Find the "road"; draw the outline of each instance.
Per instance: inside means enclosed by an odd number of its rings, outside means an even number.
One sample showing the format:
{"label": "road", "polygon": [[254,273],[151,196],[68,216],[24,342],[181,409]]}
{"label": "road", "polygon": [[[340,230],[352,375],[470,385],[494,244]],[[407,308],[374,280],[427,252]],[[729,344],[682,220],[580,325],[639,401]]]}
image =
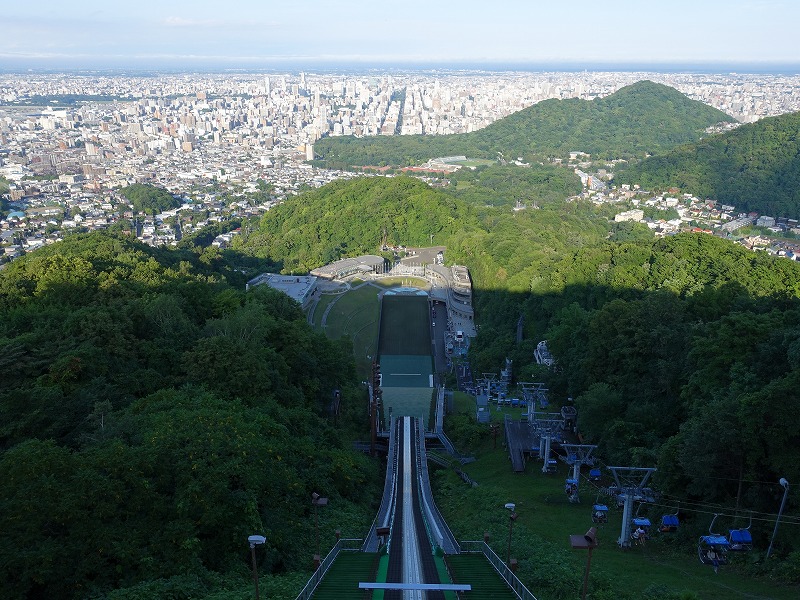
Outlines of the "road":
{"label": "road", "polygon": [[[434,371],[437,375],[448,371],[446,348],[445,346],[446,342],[445,333],[447,329],[447,310],[445,304],[434,300],[431,306],[431,316],[430,320],[431,326],[432,354],[434,361]],[[436,383],[439,384],[438,377]]]}

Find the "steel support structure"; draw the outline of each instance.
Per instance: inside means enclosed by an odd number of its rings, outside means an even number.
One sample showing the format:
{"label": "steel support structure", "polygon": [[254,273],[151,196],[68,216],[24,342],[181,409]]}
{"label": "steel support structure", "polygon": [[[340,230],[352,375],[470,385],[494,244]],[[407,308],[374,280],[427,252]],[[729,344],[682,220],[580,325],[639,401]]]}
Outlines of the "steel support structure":
{"label": "steel support structure", "polygon": [[647,496],[649,491],[646,487],[647,482],[656,468],[629,467],[609,466],[608,469],[612,471],[615,481],[614,489],[624,500],[622,524],[618,544],[620,548],[626,548],[630,546],[632,513],[634,501]]}

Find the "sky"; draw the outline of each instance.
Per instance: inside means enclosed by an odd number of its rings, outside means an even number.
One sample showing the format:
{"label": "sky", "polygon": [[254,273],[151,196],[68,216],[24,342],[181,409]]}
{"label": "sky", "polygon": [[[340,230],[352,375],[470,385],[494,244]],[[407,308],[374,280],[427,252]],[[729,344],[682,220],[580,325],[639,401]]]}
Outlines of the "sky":
{"label": "sky", "polygon": [[452,0],[176,0],[116,2],[105,0],[41,0],[34,2],[0,0],[0,69],[21,66],[51,68],[225,66],[233,68],[279,68],[285,64],[378,66],[390,64],[577,64],[785,64],[800,65],[800,43],[797,32],[800,21],[800,3],[796,0]]}

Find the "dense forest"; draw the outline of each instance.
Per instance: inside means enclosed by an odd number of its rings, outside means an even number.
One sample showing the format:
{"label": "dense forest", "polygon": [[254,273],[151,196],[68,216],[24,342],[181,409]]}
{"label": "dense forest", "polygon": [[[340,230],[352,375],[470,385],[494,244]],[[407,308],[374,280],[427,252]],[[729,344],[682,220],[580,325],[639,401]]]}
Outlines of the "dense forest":
{"label": "dense forest", "polygon": [[730,132],[710,137],[697,143],[680,147],[661,155],[651,157],[618,172],[615,179],[620,183],[637,183],[648,189],[666,189],[673,186],[698,196],[712,198],[734,206],[743,211],[753,211],[763,214],[793,218],[800,218],[800,112],[762,119],[752,124],[744,125]]}
{"label": "dense forest", "polygon": [[418,246],[429,243],[431,233],[437,238],[450,239],[459,231],[469,232],[473,218],[465,205],[441,191],[432,189],[421,181],[407,177],[387,179],[365,179],[335,182],[278,206],[269,211],[267,218],[262,219],[257,230],[234,240],[234,247],[243,254],[259,256],[281,264],[287,272],[304,272],[346,256],[378,252],[384,244]]}
{"label": "dense forest", "polygon": [[448,177],[449,193],[476,206],[505,206],[514,207],[518,204],[535,208],[545,205],[561,204],[566,197],[579,194],[582,190],[579,177],[572,171],[559,166],[534,164],[522,169],[516,166],[481,166],[474,169],[461,169]]}
{"label": "dense forest", "polygon": [[[314,535],[310,496],[317,489],[330,498],[329,516],[354,536],[371,522],[381,477],[376,465],[348,448],[353,435],[361,434],[365,391],[357,382],[350,348],[311,331],[300,308],[287,297],[264,286],[246,293],[190,253],[152,249],[124,236],[96,233],[76,236],[13,262],[0,275],[0,409],[3,415],[0,442],[0,587],[5,598],[171,597],[172,590],[248,589],[246,536],[255,533],[267,535],[265,572],[300,571],[312,557]],[[341,390],[344,414],[335,428],[328,413],[334,388]],[[334,537],[326,524],[325,545]]]}
{"label": "dense forest", "polygon": [[589,153],[594,157],[608,159],[643,157],[700,139],[706,128],[717,123],[734,121],[730,116],[700,102],[691,100],[673,88],[648,81],[642,81],[623,88],[608,96],[590,101],[576,99],[543,101],[504,118],[478,131],[464,134],[437,136],[383,136],[356,138],[351,136],[324,138],[315,144],[316,164],[333,167],[384,165],[406,166],[441,156],[464,155],[473,158],[497,159],[498,153],[510,160],[520,157],[526,160],[551,156],[563,157],[573,150]]}
{"label": "dense forest", "polygon": [[[625,243],[610,240],[608,214],[587,203],[573,202],[512,213],[508,206],[476,208],[407,178],[374,178],[338,184],[289,202],[264,216],[259,232],[242,240],[242,251],[264,250],[270,259],[294,265],[300,256],[338,256],[343,250],[334,240],[364,240],[364,245],[347,246],[352,251],[374,250],[382,234],[392,242],[423,243],[432,232],[438,244],[447,245],[447,259],[471,267],[480,329],[469,355],[474,372],[496,372],[506,356],[512,357],[520,380],[544,378],[556,399],[574,398],[579,408],[579,425],[586,439],[600,445],[600,454],[609,462],[658,466],[657,483],[665,493],[763,510],[773,509],[777,500],[758,486],[739,486],[744,481],[762,481],[800,475],[791,450],[800,440],[800,431],[786,420],[800,409],[800,399],[791,391],[800,381],[796,355],[800,345],[800,264],[755,252],[705,234],[684,234],[656,241],[651,234],[627,235]],[[560,368],[546,373],[533,362],[533,350],[539,339],[548,339]],[[526,338],[518,344],[515,337],[517,319],[524,316]],[[348,215],[334,209],[346,198]],[[292,232],[289,247],[279,232]],[[446,227],[449,218],[457,219],[455,227]]]}

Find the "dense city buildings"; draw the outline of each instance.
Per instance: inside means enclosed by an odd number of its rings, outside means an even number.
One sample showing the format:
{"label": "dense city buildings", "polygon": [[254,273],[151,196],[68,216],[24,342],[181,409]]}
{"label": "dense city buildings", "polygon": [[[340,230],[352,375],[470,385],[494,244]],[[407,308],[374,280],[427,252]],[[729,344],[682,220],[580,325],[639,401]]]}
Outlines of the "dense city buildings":
{"label": "dense city buildings", "polygon": [[[119,220],[137,217],[117,190],[134,183],[149,183],[165,188],[185,201],[182,208],[144,220],[135,233],[149,243],[167,243],[214,220],[257,215],[288,196],[353,174],[317,168],[306,162],[314,156],[314,143],[323,136],[440,135],[474,131],[523,108],[550,98],[597,99],[644,78],[663,83],[734,116],[739,122],[800,110],[800,76],[781,75],[578,72],[428,72],[388,74],[277,73],[109,75],[24,73],[0,75],[0,175],[8,181],[13,211],[0,224],[0,241],[8,258],[59,239],[66,230],[104,228]],[[588,191],[604,192],[601,178],[580,173]]]}

